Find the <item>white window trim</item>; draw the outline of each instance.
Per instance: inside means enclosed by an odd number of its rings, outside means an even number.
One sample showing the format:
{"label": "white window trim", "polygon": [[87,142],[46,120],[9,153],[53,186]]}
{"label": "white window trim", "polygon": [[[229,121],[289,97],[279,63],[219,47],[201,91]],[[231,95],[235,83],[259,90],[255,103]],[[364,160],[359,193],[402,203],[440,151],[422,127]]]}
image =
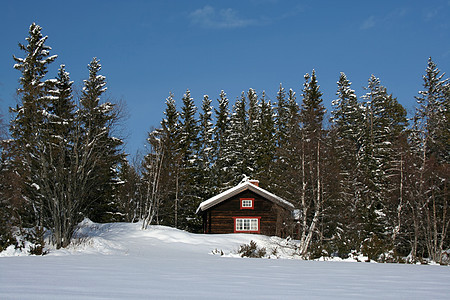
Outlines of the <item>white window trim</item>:
{"label": "white window trim", "polygon": [[259,218],[235,218],[235,231],[238,232],[259,232]]}
{"label": "white window trim", "polygon": [[242,207],[249,208],[253,207],[253,200],[249,199],[243,199],[242,202]]}
{"label": "white window trim", "polygon": [[[255,202],[254,204],[254,198],[240,198],[240,209],[254,209]],[[245,203],[246,205],[243,204]]]}

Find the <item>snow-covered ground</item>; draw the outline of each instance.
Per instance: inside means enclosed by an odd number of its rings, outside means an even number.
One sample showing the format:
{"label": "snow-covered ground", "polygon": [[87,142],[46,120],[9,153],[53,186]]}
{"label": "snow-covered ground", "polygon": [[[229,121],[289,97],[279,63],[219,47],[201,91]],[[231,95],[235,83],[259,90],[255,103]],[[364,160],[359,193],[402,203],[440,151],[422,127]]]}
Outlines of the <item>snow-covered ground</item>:
{"label": "snow-covered ground", "polygon": [[[281,239],[245,234],[215,235],[202,235],[192,234],[166,227],[154,226],[142,231],[139,224],[116,223],[112,224],[95,224],[85,220],[79,233],[80,243],[65,250],[52,250],[47,256],[7,256],[17,254],[11,249],[0,254],[0,293],[0,299],[237,299],[412,299],[450,299],[450,267],[434,265],[412,265],[322,261],[307,261],[295,259],[270,259],[240,258],[236,253],[239,245],[248,244],[252,239],[260,246],[268,248],[268,254],[272,253],[273,245],[284,243]],[[289,251],[278,248],[276,256],[283,258],[291,257]]]}

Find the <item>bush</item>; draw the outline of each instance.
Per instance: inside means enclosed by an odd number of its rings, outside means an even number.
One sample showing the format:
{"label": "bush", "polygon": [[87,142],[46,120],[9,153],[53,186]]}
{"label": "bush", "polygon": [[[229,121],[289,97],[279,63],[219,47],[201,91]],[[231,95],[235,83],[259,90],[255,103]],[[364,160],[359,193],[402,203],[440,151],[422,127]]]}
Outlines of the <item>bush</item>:
{"label": "bush", "polygon": [[376,235],[374,233],[372,236],[364,241],[362,245],[362,253],[367,256],[369,261],[371,260],[378,261],[379,258],[381,254],[385,252],[384,245],[383,241]]}
{"label": "bush", "polygon": [[238,253],[239,253],[241,257],[258,258],[263,258],[266,254],[266,249],[264,248],[258,248],[256,242],[252,240],[251,240],[249,244],[244,244],[240,246]]}
{"label": "bush", "polygon": [[8,246],[13,245],[15,244],[15,240],[11,232],[10,228],[1,227],[0,225],[0,252],[1,252],[7,248]]}
{"label": "bush", "polygon": [[213,253],[211,254],[215,255],[219,255],[223,256],[224,254],[222,250],[218,250],[217,248],[211,252]]}
{"label": "bush", "polygon": [[25,238],[25,240],[31,243],[29,250],[29,254],[34,255],[45,255],[49,252],[45,250],[44,251],[45,246],[44,235],[45,231],[42,227],[38,226],[36,226],[33,230],[29,231],[24,234]]}

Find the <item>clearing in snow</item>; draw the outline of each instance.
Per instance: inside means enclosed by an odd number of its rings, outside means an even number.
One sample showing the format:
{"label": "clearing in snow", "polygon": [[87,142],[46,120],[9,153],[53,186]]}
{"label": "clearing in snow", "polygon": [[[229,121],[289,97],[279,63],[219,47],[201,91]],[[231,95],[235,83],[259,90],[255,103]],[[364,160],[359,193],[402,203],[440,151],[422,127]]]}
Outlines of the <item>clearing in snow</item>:
{"label": "clearing in snow", "polygon": [[[10,256],[19,254],[10,248],[0,254],[0,289],[0,299],[200,299],[231,299],[235,298],[256,299],[310,299],[321,298],[344,299],[449,299],[450,267],[435,265],[407,265],[397,264],[355,263],[348,261],[306,261],[292,258],[288,250],[277,247],[277,251],[273,251],[275,246],[284,244],[282,239],[248,234],[235,234],[213,235],[193,234],[162,226],[151,226],[146,230],[141,230],[142,223],[130,223],[95,224],[85,219],[78,231],[78,241],[67,249],[53,250],[46,256]],[[237,252],[241,244],[248,244],[252,239],[257,245],[265,248],[272,259],[240,258]]]}

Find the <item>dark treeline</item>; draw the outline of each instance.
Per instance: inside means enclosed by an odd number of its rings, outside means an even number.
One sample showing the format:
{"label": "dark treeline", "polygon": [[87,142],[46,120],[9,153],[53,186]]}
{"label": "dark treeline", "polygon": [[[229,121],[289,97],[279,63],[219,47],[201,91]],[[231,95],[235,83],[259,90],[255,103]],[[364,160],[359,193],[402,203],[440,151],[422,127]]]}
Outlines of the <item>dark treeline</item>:
{"label": "dark treeline", "polygon": [[125,221],[143,221],[144,228],[151,224],[165,225],[200,233],[201,221],[195,213],[199,203],[249,177],[259,180],[262,187],[292,202],[297,209],[297,221],[286,220],[286,231],[299,241],[299,252],[306,257],[329,255],[347,256],[351,253],[363,254],[374,260],[415,262],[427,258],[440,263],[449,262],[444,251],[450,247],[448,201],[449,126],[447,122],[450,91],[450,84],[430,58],[423,77],[423,89],[418,92],[416,113],[409,121],[405,109],[374,75],[370,76],[364,95],[358,98],[345,74],[340,74],[327,127],[322,96],[315,71],[304,76],[304,84],[300,91],[286,90],[281,84],[273,103],[264,92],[258,93],[252,89],[242,93],[232,105],[223,90],[218,97],[215,106],[206,94],[199,109],[187,90],[178,109],[173,95],[169,94],[161,126],[150,132],[148,138],[148,151],[142,159],[129,164],[121,149],[122,141],[113,134],[120,116],[116,106],[107,101],[101,101],[106,82],[100,71],[99,61],[95,58],[89,65],[89,76],[80,95],[75,99],[68,73],[61,67],[56,79],[45,80],[46,68],[56,57],[50,55],[39,26],[32,24],[27,45],[19,45],[27,57],[17,58],[15,67],[22,75],[18,92],[21,104],[13,109],[14,117],[10,125],[11,139],[2,142],[0,206],[0,248],[12,244],[14,229],[34,227],[34,239],[42,241],[43,228],[51,229],[56,247],[67,246],[77,223],[86,216],[97,222]]}

